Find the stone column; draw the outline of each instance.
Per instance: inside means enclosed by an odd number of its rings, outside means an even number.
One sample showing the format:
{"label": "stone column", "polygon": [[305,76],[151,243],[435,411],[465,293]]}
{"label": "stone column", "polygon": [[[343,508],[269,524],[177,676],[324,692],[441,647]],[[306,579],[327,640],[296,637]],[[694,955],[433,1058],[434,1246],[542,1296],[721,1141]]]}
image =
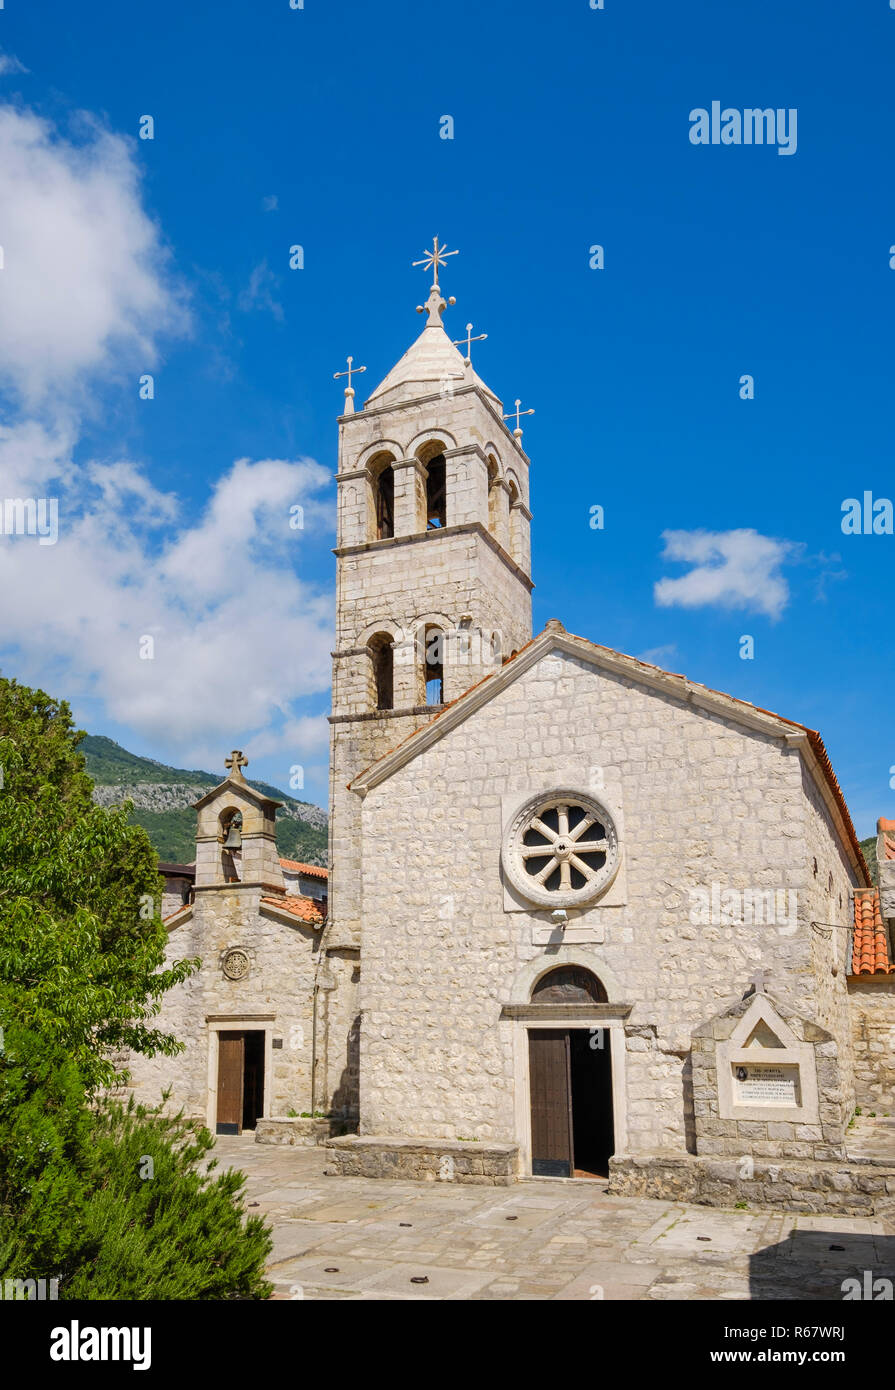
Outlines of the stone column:
{"label": "stone column", "polygon": [[393,465],[394,483],[394,534],[396,538],[418,533],[424,529],[423,516],[425,501],[425,468],[416,457],[396,461]]}

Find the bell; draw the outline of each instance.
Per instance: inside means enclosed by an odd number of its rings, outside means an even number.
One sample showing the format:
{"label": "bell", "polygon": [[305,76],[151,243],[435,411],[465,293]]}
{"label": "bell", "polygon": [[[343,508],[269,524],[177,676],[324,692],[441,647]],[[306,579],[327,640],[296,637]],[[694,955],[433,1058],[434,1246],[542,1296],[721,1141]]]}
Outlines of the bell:
{"label": "bell", "polygon": [[237,849],[241,848],[241,833],[238,827],[231,823],[226,837],[223,842],[224,848],[233,849]]}

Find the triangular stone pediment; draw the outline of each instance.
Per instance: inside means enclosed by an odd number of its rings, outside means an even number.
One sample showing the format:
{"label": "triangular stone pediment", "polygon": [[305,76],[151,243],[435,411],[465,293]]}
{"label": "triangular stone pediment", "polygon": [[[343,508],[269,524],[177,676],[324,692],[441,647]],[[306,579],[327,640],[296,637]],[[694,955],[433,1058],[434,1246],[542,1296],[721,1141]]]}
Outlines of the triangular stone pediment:
{"label": "triangular stone pediment", "polygon": [[761,1048],[784,1049],[798,1047],[801,1042],[777,1010],[768,996],[764,994],[757,994],[733,1031],[729,1040],[732,1048]]}

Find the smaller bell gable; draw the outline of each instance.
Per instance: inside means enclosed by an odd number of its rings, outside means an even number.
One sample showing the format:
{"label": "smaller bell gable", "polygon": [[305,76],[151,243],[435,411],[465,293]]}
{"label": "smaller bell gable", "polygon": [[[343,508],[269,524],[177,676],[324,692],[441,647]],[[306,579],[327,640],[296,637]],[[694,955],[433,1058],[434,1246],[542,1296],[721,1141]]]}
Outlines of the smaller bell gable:
{"label": "smaller bell gable", "polygon": [[237,762],[235,772],[193,804],[197,814],[196,859],[196,891],[223,886],[258,886],[278,892],[285,892],[285,883],[276,846],[276,811],[283,803],[260,793],[246,781]]}

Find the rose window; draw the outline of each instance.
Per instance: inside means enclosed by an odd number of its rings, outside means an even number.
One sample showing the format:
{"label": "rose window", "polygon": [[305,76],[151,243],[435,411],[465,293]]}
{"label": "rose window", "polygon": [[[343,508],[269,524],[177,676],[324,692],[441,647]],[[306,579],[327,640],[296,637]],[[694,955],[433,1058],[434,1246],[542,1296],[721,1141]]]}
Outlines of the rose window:
{"label": "rose window", "polygon": [[529,900],[551,907],[566,907],[590,901],[607,887],[617,871],[619,860],[617,833],[607,809],[589,795],[563,790],[530,799],[516,814],[505,837],[503,861],[507,876],[515,889]]}

